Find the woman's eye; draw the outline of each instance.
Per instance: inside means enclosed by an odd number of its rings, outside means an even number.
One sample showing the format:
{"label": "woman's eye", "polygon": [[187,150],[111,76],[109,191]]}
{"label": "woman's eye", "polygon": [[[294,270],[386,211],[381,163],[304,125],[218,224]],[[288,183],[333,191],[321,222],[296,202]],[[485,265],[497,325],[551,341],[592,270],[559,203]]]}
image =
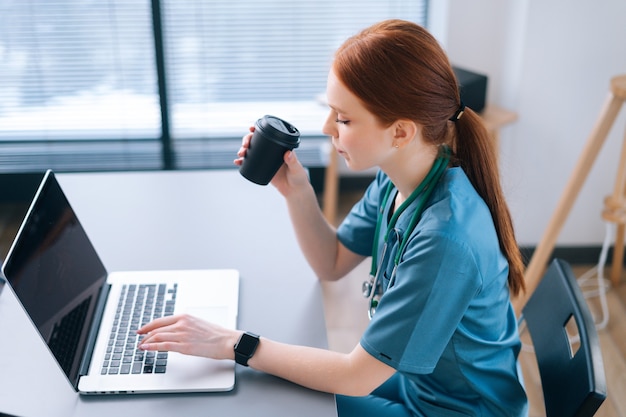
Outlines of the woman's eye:
{"label": "woman's eye", "polygon": [[336,119],[335,122],[341,124],[347,125],[349,122],[349,120],[346,120]]}

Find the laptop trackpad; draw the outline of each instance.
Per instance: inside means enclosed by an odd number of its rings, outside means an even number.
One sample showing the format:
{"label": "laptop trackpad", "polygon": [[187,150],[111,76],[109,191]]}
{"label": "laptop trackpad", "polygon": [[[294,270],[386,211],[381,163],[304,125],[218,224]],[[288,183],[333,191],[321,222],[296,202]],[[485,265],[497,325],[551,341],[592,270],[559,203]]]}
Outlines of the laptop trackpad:
{"label": "laptop trackpad", "polygon": [[183,307],[180,312],[189,314],[207,321],[213,323],[217,324],[223,327],[231,328],[235,328],[236,324],[232,319],[229,319],[229,307],[221,305],[223,306],[216,306],[208,307],[204,306],[200,307]]}

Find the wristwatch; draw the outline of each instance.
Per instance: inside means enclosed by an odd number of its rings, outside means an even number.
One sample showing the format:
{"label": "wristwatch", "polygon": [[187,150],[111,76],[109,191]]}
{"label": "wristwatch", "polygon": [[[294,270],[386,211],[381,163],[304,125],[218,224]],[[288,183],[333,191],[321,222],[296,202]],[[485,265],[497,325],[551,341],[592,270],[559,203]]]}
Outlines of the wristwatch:
{"label": "wristwatch", "polygon": [[248,332],[244,332],[237,343],[234,347],[235,359],[236,363],[244,366],[248,366],[248,361],[254,354],[256,350],[259,343],[259,336],[255,334]]}

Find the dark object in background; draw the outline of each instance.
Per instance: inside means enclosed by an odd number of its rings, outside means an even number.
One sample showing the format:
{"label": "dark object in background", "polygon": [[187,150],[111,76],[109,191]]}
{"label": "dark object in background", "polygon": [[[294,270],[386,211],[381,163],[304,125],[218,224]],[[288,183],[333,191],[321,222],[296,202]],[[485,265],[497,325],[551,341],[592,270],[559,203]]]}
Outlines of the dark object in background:
{"label": "dark object in background", "polygon": [[460,91],[461,99],[466,106],[479,114],[485,108],[488,77],[487,76],[453,66],[453,70],[456,76]]}

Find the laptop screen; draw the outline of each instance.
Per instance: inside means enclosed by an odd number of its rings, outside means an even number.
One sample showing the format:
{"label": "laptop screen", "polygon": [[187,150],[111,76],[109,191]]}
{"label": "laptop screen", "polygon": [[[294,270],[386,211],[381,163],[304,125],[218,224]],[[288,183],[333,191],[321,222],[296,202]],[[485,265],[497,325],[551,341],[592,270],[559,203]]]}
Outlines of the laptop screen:
{"label": "laptop screen", "polygon": [[76,381],[84,345],[100,290],[106,279],[106,270],[52,172],[48,171],[44,177],[3,265],[4,274],[21,303],[72,383]]}

